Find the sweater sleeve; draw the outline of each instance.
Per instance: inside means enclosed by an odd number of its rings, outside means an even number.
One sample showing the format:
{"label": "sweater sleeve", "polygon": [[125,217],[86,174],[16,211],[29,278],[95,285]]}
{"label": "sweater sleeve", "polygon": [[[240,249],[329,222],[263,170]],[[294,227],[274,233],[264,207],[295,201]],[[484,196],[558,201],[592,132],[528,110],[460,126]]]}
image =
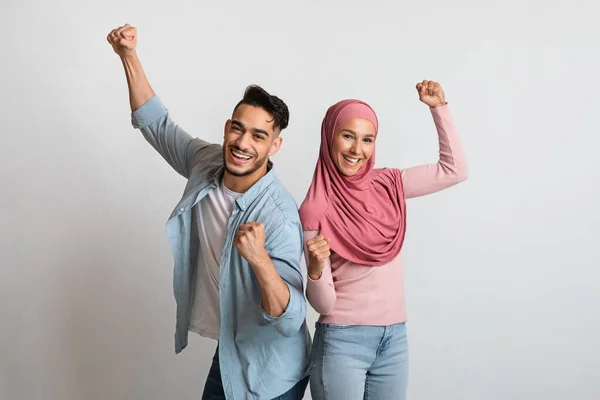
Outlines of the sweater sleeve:
{"label": "sweater sleeve", "polygon": [[[321,315],[328,315],[333,311],[336,300],[335,286],[333,281],[331,265],[331,260],[328,258],[325,262],[325,267],[322,272],[322,274],[318,280],[313,280],[308,275],[307,284],[307,288],[306,292],[307,298],[311,306]],[[306,242],[318,235],[318,231],[304,231],[304,236],[305,256],[307,267],[308,269],[309,260],[308,251],[306,247]]]}
{"label": "sweater sleeve", "polygon": [[447,105],[431,109],[432,116],[437,130],[439,143],[439,161],[435,164],[423,165],[407,168],[402,171],[402,176],[406,199],[407,198],[417,197],[434,193],[445,189],[455,185],[467,179],[468,174],[465,157],[455,127],[449,108]]}

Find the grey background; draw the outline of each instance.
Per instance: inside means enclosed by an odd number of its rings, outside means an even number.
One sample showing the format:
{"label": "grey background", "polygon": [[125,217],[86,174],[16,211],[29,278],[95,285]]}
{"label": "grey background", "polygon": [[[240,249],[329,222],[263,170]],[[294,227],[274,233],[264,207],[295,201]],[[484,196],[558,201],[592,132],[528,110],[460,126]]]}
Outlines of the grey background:
{"label": "grey background", "polygon": [[[328,105],[353,96],[371,102],[381,121],[378,155],[379,166],[404,167],[437,161],[437,137],[427,107],[419,102],[413,86],[422,79],[435,79],[443,84],[468,158],[470,180],[447,191],[408,202],[408,234],[404,250],[411,364],[410,399],[597,399],[600,394],[598,256],[598,126],[599,50],[595,25],[599,7],[595,2],[500,1],[356,2],[345,1],[281,2],[101,1],[1,1],[0,146],[0,398],[10,400],[199,399],[215,344],[192,334],[189,349],[177,357],[173,351],[174,303],[172,292],[172,259],[163,225],[184,188],[184,180],[173,172],[130,125],[126,84],[120,62],[104,39],[111,29],[128,22],[139,28],[139,53],[151,83],[178,122],[192,134],[220,143],[223,125],[247,84],[257,83],[283,98],[291,108],[291,126],[284,133],[284,146],[274,158],[278,175],[300,203],[311,179],[318,148],[320,122]],[[311,332],[316,316],[311,308],[308,317]]]}

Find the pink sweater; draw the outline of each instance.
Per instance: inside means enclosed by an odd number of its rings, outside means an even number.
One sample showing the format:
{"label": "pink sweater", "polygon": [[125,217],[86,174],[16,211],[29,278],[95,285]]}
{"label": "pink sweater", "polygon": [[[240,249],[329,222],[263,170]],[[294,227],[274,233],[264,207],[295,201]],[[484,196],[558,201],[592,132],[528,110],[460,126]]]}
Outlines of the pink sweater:
{"label": "pink sweater", "polygon": [[[307,297],[310,304],[320,315],[319,322],[325,323],[384,326],[407,321],[403,282],[403,274],[400,254],[388,264],[378,267],[357,264],[344,259],[334,253],[327,262],[319,280],[312,280],[309,276],[307,286]],[[447,188],[465,180],[467,176],[467,169],[464,155],[448,106],[431,109],[439,140],[439,160],[437,164],[417,166],[402,170],[402,176],[406,199],[433,193]],[[318,231],[304,231],[305,242],[318,235]],[[305,254],[308,264],[308,253],[305,248]]]}

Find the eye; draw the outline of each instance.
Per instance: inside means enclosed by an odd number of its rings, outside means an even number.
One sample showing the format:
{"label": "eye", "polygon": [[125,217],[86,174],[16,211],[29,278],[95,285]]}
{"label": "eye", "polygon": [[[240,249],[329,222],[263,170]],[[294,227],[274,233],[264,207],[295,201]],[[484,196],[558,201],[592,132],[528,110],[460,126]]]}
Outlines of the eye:
{"label": "eye", "polygon": [[239,132],[241,132],[241,130],[239,126],[235,125],[233,125],[231,129],[234,131]]}
{"label": "eye", "polygon": [[372,143],[373,141],[374,140],[370,138],[367,138],[363,140],[368,143]]}
{"label": "eye", "polygon": [[263,135],[259,134],[255,134],[254,136],[257,140],[261,140],[261,141],[265,139]]}
{"label": "eye", "polygon": [[351,140],[353,139],[352,135],[348,134],[344,134],[343,137],[347,139]]}

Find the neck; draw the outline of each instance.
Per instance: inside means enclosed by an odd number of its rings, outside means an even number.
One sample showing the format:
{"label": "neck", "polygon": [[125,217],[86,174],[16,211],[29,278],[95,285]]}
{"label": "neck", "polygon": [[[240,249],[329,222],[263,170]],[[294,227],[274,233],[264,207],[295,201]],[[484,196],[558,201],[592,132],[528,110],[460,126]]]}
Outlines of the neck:
{"label": "neck", "polygon": [[226,187],[230,190],[237,193],[244,193],[248,190],[265,175],[267,174],[267,166],[265,162],[265,166],[252,173],[248,175],[242,176],[237,176],[230,174],[226,169],[223,176],[223,182]]}

